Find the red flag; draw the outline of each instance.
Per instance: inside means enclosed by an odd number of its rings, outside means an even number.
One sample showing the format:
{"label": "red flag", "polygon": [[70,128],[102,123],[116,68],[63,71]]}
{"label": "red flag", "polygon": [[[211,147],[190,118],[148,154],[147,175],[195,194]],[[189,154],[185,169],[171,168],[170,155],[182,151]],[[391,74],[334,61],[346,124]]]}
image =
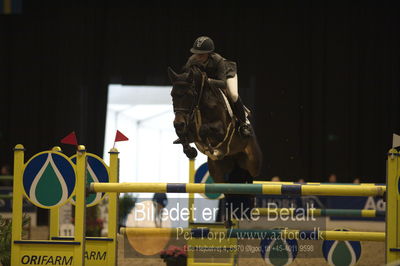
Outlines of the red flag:
{"label": "red flag", "polygon": [[72,132],[61,140],[61,143],[66,144],[74,145],[78,145],[77,139],[74,131]]}
{"label": "red flag", "polygon": [[115,142],[121,141],[125,141],[129,140],[127,137],[118,130],[117,129],[115,140]]}

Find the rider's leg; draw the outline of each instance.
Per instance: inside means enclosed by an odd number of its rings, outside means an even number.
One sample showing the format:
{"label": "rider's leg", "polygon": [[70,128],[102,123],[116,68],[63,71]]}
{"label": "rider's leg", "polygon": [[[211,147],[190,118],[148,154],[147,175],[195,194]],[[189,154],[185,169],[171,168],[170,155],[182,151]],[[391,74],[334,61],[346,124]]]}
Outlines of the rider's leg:
{"label": "rider's leg", "polygon": [[233,78],[228,78],[227,81],[228,92],[229,96],[233,103],[236,103],[239,97],[238,90],[238,78],[236,74]]}
{"label": "rider's leg", "polygon": [[237,118],[239,122],[239,130],[241,135],[245,137],[251,136],[252,134],[251,127],[247,122],[246,115],[243,103],[242,102],[240,96],[237,101],[234,104],[233,108],[235,115]]}
{"label": "rider's leg", "polygon": [[236,75],[232,78],[227,79],[228,94],[230,98],[233,103],[233,111],[238,120],[240,125],[239,126],[240,133],[244,136],[251,136],[251,133],[252,134],[250,125],[247,122],[246,114],[244,106],[238,93],[238,82],[237,75]]}

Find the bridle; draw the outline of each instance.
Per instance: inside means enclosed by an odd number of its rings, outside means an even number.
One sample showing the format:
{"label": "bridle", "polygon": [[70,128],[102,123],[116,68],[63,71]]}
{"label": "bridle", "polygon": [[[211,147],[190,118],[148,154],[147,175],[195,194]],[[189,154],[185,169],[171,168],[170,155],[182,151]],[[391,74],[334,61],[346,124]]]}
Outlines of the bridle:
{"label": "bridle", "polygon": [[[190,84],[190,88],[189,89],[195,92],[193,98],[193,100],[190,106],[190,108],[180,107],[172,107],[174,108],[174,112],[175,114],[180,113],[184,113],[182,114],[188,115],[188,126],[194,119],[195,114],[199,108],[201,100],[203,96],[204,88],[206,77],[204,73],[200,71],[201,75],[201,84],[200,89],[198,94],[198,90],[196,89],[196,85],[194,81]],[[174,83],[174,85],[177,84],[188,84],[188,82],[179,81]]]}

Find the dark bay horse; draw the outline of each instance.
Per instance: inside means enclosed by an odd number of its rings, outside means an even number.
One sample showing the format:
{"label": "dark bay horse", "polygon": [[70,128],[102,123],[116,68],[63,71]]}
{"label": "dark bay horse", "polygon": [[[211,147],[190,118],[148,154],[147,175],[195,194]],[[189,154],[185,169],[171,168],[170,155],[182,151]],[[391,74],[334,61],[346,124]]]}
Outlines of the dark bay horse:
{"label": "dark bay horse", "polygon": [[193,158],[197,156],[197,150],[189,145],[194,142],[198,150],[208,156],[208,163],[210,174],[217,183],[241,183],[252,182],[252,178],[258,175],[261,169],[262,155],[255,134],[251,137],[244,138],[239,135],[237,128],[238,124],[235,117],[232,114],[228,98],[223,90],[210,86],[206,74],[196,67],[192,67],[188,73],[177,74],[170,68],[168,68],[168,74],[173,86],[171,93],[175,115],[174,126],[176,132],[182,143],[184,152],[189,158]]}

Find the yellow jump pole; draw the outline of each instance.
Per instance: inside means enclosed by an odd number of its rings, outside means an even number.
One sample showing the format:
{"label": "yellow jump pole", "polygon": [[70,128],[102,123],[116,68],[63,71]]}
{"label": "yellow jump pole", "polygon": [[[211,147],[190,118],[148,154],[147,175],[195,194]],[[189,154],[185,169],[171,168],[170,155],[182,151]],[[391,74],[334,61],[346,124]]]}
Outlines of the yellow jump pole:
{"label": "yellow jump pole", "polygon": [[85,265],[85,255],[86,215],[86,192],[86,172],[87,164],[86,149],[84,145],[79,145],[77,150],[76,177],[76,187],[75,194],[76,198],[75,213],[75,223],[74,242],[79,242],[82,244],[74,246],[74,265]]}
{"label": "yellow jump pole", "polygon": [[[14,241],[18,241],[22,240],[22,229],[23,207],[23,189],[22,178],[24,166],[24,145],[19,144],[14,147],[14,169],[13,192],[13,199],[12,203],[13,209],[12,218],[12,233],[11,254],[20,254],[21,246],[19,245],[14,245]],[[18,256],[11,256],[11,265],[19,265],[20,261]]]}
{"label": "yellow jump pole", "polygon": [[[108,242],[108,256],[107,261],[108,261],[107,265],[118,265],[117,262],[117,237],[118,223],[117,225],[118,217],[118,203],[119,193],[109,193],[108,198],[109,196],[108,209],[109,209],[108,214],[108,238],[112,238],[113,240],[112,242]],[[109,178],[110,182],[119,182],[119,159],[118,157],[119,153],[116,148],[112,148],[109,152],[110,156],[109,171]]]}
{"label": "yellow jump pole", "polygon": [[[54,237],[58,237],[59,235],[59,218],[60,208],[53,208],[49,210],[50,214],[49,223],[50,228],[49,232],[50,238],[51,239]],[[52,148],[52,151],[61,152],[62,152],[61,148],[58,146],[56,146]]]}
{"label": "yellow jump pole", "polygon": [[324,240],[328,240],[349,241],[373,241],[384,242],[385,240],[385,232],[362,232],[342,231],[323,231],[321,235]]}
{"label": "yellow jump pole", "polygon": [[[194,222],[194,201],[194,197],[195,199],[194,193],[189,193],[189,199],[188,201],[190,210],[189,215],[189,224]],[[189,182],[190,184],[194,184],[195,182],[195,160],[193,159],[189,159]]]}
{"label": "yellow jump pole", "polygon": [[385,188],[376,186],[362,186],[340,185],[284,185],[248,184],[210,184],[164,183],[91,183],[90,188],[92,192],[138,192],[185,193],[224,193],[229,194],[278,195],[305,196],[308,195],[331,196],[382,196],[386,190]]}
{"label": "yellow jump pole", "polygon": [[379,212],[375,210],[353,209],[332,209],[300,208],[254,208],[253,211],[253,215],[268,216],[285,216],[289,215],[294,216],[298,214],[308,216],[322,217],[325,216],[329,217],[332,216],[355,217],[384,217],[385,213],[383,212]]}
{"label": "yellow jump pole", "polygon": [[297,239],[320,240],[356,241],[366,241],[385,242],[385,232],[369,232],[347,231],[323,231],[295,230],[291,229],[275,230],[251,229],[235,229],[213,228],[191,229],[193,228],[121,228],[121,233],[123,234],[127,232],[135,232],[135,236],[160,236],[183,237],[190,237],[188,236],[207,239],[208,234],[217,235],[222,239],[229,238],[252,239],[263,239],[266,237],[276,237],[281,236],[285,239]]}
{"label": "yellow jump pole", "polygon": [[[189,218],[189,228],[194,222],[194,200],[195,196],[194,193],[189,193],[188,198]],[[191,184],[195,183],[195,177],[194,179],[195,171],[195,160],[193,159],[189,159],[189,183]],[[188,266],[190,265],[194,265],[195,262],[194,257],[194,251],[192,250],[188,250],[187,263]]]}
{"label": "yellow jump pole", "polygon": [[400,260],[400,232],[399,228],[400,224],[400,208],[399,185],[400,168],[399,161],[399,154],[396,149],[390,149],[387,160],[387,181],[386,181],[388,189],[387,194],[387,200],[386,223],[386,232],[387,236],[386,243],[386,263],[394,262]]}
{"label": "yellow jump pole", "polygon": [[385,185],[384,184],[368,183],[352,184],[354,183],[336,183],[318,182],[307,182],[303,183],[287,181],[283,181],[279,182],[275,181],[253,181],[253,184],[274,184],[278,185],[283,184],[290,184],[309,185],[342,185],[361,186],[376,186],[385,187]]}

